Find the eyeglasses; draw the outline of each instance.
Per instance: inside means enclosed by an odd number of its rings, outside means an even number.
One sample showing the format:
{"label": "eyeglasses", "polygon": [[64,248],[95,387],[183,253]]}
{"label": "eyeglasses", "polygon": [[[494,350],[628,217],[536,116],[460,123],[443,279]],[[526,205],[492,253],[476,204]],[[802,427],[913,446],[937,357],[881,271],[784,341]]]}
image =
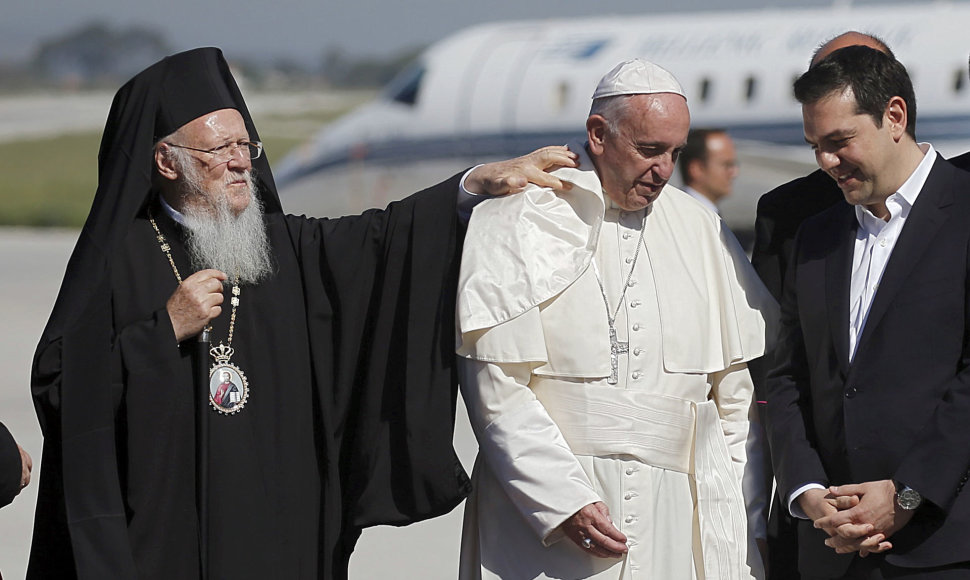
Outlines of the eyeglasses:
{"label": "eyeglasses", "polygon": [[260,157],[263,149],[262,143],[257,141],[248,141],[244,140],[209,149],[202,149],[171,143],[167,143],[169,146],[196,151],[209,154],[213,156],[213,160],[219,163],[229,162],[238,150],[248,154],[248,159],[256,159]]}

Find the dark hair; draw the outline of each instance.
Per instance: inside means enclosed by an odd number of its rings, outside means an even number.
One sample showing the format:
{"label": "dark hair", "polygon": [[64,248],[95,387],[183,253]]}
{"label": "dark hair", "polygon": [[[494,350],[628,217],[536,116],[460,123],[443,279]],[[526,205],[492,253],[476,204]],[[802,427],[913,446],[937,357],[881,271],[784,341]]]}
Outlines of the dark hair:
{"label": "dark hair", "polygon": [[911,80],[904,66],[894,58],[880,51],[864,46],[849,46],[835,51],[820,61],[797,79],[794,84],[795,97],[803,105],[814,103],[834,93],[842,93],[850,88],[856,101],[857,113],[871,115],[877,127],[881,127],[885,110],[891,98],[897,96],[903,99],[907,108],[907,121],[906,132],[915,140],[916,114],[916,99]]}
{"label": "dark hair", "polygon": [[699,160],[705,163],[708,157],[707,140],[710,135],[726,134],[726,130],[721,128],[697,128],[689,131],[685,147],[681,150],[678,162],[680,174],[684,185],[688,185],[689,177],[688,169],[691,162]]}

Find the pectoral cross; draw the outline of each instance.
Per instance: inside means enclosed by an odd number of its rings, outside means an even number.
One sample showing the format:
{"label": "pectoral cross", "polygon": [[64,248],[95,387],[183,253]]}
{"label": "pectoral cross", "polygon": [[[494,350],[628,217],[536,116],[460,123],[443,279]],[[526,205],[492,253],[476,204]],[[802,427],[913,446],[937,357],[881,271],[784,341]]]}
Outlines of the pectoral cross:
{"label": "pectoral cross", "polygon": [[609,325],[610,343],[610,349],[611,373],[608,379],[609,384],[614,385],[618,383],[618,376],[619,354],[627,354],[629,347],[629,342],[619,342],[617,338],[617,332],[614,324],[611,321]]}

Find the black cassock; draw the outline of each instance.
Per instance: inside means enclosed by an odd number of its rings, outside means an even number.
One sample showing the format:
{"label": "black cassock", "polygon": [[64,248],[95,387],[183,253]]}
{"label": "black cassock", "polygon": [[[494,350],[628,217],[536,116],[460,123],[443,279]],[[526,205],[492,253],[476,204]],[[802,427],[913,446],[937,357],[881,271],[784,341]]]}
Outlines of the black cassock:
{"label": "black cassock", "polygon": [[[232,360],[246,375],[251,393],[243,409],[232,416],[210,412],[208,520],[209,578],[342,578],[361,527],[383,523],[403,524],[448,512],[466,494],[468,482],[452,448],[455,396],[453,299],[461,244],[455,204],[458,177],[378,211],[332,220],[287,216],[280,212],[268,168],[263,162],[260,188],[277,271],[268,281],[242,287],[232,343]],[[165,305],[178,283],[147,218],[150,210],[172,247],[172,255],[183,277],[191,273],[179,226],[143,191],[121,235],[97,233],[114,230],[98,200],[74,253],[53,315],[35,357],[32,386],[46,440],[29,576],[39,578],[191,578],[199,575],[198,523],[196,515],[194,341],[177,345]],[[228,287],[223,312],[213,323],[212,344],[227,341],[230,310]],[[190,62],[199,58],[223,65],[217,50],[204,49],[170,57]],[[105,181],[104,143],[99,197]],[[253,139],[256,131],[238,98]]]}

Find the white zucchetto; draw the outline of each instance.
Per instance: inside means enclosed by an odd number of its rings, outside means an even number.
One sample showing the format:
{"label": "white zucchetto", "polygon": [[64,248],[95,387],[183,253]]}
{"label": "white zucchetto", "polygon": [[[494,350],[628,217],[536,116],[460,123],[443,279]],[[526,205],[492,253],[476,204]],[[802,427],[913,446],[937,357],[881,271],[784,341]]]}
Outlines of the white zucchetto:
{"label": "white zucchetto", "polygon": [[593,94],[592,99],[621,95],[671,93],[686,97],[680,84],[674,76],[667,70],[651,62],[639,59],[633,59],[622,62],[615,67],[602,78]]}

